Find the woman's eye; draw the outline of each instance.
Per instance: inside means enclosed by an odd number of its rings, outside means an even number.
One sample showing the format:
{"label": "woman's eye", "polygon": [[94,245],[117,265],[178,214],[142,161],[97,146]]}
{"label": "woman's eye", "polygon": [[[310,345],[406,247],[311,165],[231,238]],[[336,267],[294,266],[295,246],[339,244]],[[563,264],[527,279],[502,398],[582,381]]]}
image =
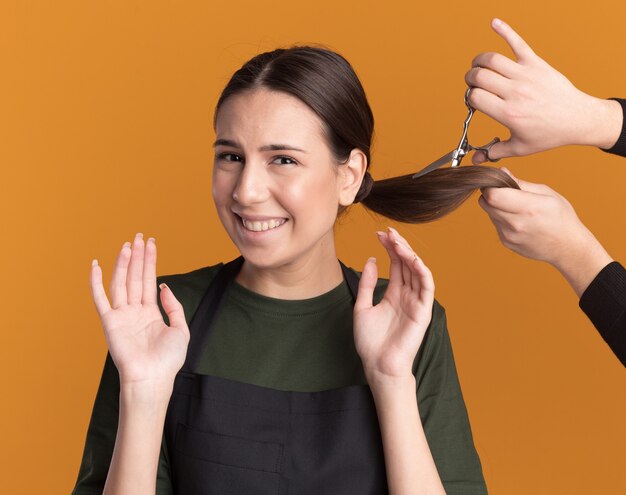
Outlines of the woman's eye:
{"label": "woman's eye", "polygon": [[228,161],[232,161],[236,162],[239,161],[243,161],[242,157],[236,154],[232,153],[221,153],[223,154],[219,154],[217,158],[223,160]]}
{"label": "woman's eye", "polygon": [[274,159],[274,162],[279,161],[280,161],[279,165],[296,165],[297,163],[295,160],[289,157],[285,156],[279,156]]}

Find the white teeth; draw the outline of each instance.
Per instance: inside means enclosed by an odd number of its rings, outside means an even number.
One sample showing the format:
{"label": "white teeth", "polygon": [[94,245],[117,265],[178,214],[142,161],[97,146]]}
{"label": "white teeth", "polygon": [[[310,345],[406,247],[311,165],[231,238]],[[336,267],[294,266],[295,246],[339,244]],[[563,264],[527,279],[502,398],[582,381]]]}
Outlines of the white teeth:
{"label": "white teeth", "polygon": [[268,221],[262,221],[264,222],[256,221],[248,221],[242,218],[242,222],[244,227],[248,230],[257,232],[269,230],[277,227],[283,224],[287,220],[283,219],[272,219]]}

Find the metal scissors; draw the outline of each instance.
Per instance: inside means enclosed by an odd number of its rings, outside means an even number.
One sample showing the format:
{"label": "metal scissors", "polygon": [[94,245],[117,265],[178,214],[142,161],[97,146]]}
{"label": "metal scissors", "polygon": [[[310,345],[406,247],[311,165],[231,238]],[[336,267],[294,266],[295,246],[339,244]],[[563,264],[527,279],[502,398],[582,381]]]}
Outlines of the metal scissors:
{"label": "metal scissors", "polygon": [[460,141],[457,147],[412,176],[413,179],[420,177],[450,162],[452,167],[456,167],[460,165],[462,158],[471,151],[483,151],[486,155],[488,161],[492,162],[496,162],[500,159],[491,159],[489,156],[489,150],[495,143],[500,142],[500,138],[496,137],[484,146],[475,147],[469,144],[467,135],[469,125],[475,110],[470,104],[468,99],[471,87],[466,90],[464,100],[468,110],[468,114],[464,124],[463,133]]}

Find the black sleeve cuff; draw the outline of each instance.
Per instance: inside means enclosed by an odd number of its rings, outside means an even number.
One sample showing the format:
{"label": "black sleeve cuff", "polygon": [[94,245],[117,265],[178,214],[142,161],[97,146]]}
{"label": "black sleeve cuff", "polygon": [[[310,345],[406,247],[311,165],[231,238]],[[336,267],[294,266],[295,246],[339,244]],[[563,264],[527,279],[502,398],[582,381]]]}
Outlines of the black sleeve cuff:
{"label": "black sleeve cuff", "polygon": [[626,270],[618,261],[613,261],[604,267],[585,290],[580,299],[579,306],[589,318],[607,343],[620,360],[626,366],[626,307]]}
{"label": "black sleeve cuff", "polygon": [[621,133],[617,141],[610,149],[599,148],[605,152],[622,156],[626,158],[626,99],[614,98],[609,98],[610,100],[614,100],[621,104],[623,114],[622,129]]}

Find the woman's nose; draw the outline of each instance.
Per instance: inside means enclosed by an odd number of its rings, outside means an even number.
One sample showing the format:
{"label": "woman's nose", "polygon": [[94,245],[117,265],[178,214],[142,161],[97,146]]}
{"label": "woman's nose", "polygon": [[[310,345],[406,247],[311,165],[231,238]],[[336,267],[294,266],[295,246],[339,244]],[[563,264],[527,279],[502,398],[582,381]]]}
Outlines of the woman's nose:
{"label": "woman's nose", "polygon": [[265,201],[269,195],[268,178],[263,166],[259,164],[248,162],[243,167],[240,174],[232,194],[234,200],[243,205],[248,205]]}

